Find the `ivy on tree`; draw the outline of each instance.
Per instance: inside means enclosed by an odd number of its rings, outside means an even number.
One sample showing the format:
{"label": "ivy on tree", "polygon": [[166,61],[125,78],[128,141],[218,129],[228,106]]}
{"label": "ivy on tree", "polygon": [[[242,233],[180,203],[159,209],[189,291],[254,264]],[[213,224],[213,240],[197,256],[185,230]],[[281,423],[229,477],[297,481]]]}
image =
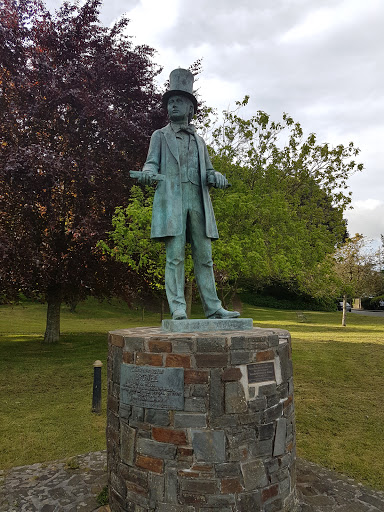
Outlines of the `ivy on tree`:
{"label": "ivy on tree", "polygon": [[133,46],[131,39],[126,35],[128,20],[122,18],[109,30],[98,23],[100,0],[88,0],[81,6],[66,1],[54,15],[50,14],[41,0],[0,0],[0,261],[0,294],[11,300],[20,293],[47,301],[48,305],[46,342],[58,341],[62,301],[75,302],[89,295],[106,296],[116,293],[129,295],[140,277],[121,263],[106,257],[96,245],[111,228],[111,218],[116,206],[127,201],[131,184],[127,170],[136,168],[144,162],[151,133],[166,122],[154,80],[160,70],[152,61],[154,50],[146,46]]}

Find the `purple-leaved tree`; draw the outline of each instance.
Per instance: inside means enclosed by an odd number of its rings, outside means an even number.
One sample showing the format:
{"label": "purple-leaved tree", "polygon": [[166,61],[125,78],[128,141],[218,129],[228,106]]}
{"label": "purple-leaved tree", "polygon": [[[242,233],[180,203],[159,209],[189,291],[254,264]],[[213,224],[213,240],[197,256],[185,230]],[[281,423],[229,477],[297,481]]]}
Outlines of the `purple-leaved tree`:
{"label": "purple-leaved tree", "polygon": [[111,228],[111,219],[115,206],[127,203],[131,184],[127,170],[138,168],[145,158],[151,133],[166,123],[154,79],[160,70],[153,62],[154,50],[146,46],[134,46],[126,33],[128,19],[119,20],[110,30],[99,23],[100,0],[88,0],[81,7],[67,2],[52,16],[40,0],[0,0],[0,297],[11,299],[21,293],[47,302],[47,325],[44,340],[52,343],[60,338],[60,305],[64,302],[73,302],[90,295],[102,297],[114,293],[127,294],[142,283],[142,278],[122,264],[104,256],[96,245]]}

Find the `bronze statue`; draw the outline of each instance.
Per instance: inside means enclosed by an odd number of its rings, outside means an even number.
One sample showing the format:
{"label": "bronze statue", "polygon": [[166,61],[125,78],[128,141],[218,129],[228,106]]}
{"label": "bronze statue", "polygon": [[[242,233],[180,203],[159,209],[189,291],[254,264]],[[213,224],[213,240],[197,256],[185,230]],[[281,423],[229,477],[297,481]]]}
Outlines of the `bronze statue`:
{"label": "bronze statue", "polygon": [[151,138],[148,156],[141,173],[135,173],[142,185],[157,182],[153,205],[151,238],[164,241],[166,250],[165,289],[173,320],[187,319],[184,291],[185,282],[184,273],[185,247],[186,242],[190,242],[196,280],[206,317],[223,319],[239,317],[239,312],[225,310],[217,296],[214,278],[211,244],[211,240],[219,237],[207,184],[223,189],[228,186],[228,182],[224,176],[213,169],[204,140],[196,132],[191,120],[197,108],[197,101],[193,93],[193,73],[184,69],[175,69],[170,75],[170,88],[163,96],[163,104],[167,108],[170,122],[167,126],[154,132]]}

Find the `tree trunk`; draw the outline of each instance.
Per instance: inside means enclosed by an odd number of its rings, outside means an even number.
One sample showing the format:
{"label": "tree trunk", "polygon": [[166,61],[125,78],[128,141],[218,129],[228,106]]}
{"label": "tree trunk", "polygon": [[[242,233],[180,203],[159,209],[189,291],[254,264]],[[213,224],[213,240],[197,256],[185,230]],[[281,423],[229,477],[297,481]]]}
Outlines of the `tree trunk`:
{"label": "tree trunk", "polygon": [[224,291],[224,286],[222,283],[220,286],[221,301],[224,308],[227,309],[226,301],[226,297]]}
{"label": "tree trunk", "polygon": [[70,313],[74,313],[73,314],[77,311],[76,310],[78,303],[79,302],[74,300],[70,302],[69,307]]}
{"label": "tree trunk", "polygon": [[160,319],[161,323],[163,321],[164,313],[164,300],[165,299],[161,298],[161,304],[160,315]]}
{"label": "tree trunk", "polygon": [[235,291],[232,299],[232,303],[233,309],[237,311],[241,314],[243,309],[242,302],[236,291],[235,289]]}
{"label": "tree trunk", "polygon": [[347,299],[345,294],[343,297],[343,303],[342,320],[342,326],[346,326],[346,305]]}
{"label": "tree trunk", "polygon": [[193,289],[193,282],[189,280],[186,280],[185,285],[185,291],[186,309],[186,313],[188,318],[192,317],[191,316],[192,301]]}
{"label": "tree trunk", "polygon": [[59,285],[50,289],[47,294],[47,314],[46,329],[44,337],[44,343],[54,343],[59,341],[60,333],[60,320],[61,298],[61,291]]}

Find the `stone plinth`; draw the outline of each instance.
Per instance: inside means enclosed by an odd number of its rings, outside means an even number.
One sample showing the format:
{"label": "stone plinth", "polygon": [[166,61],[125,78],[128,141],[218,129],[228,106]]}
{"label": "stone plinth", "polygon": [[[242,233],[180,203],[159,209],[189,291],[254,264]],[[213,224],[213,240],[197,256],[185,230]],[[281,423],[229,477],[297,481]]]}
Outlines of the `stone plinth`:
{"label": "stone plinth", "polygon": [[108,387],[108,416],[107,437],[110,504],[112,512],[191,512],[215,510],[222,512],[293,512],[297,510],[295,483],[295,433],[293,387],[290,336],[286,330],[254,328],[248,331],[234,331],[186,333],[165,333],[157,328],[139,328],[109,332]]}

